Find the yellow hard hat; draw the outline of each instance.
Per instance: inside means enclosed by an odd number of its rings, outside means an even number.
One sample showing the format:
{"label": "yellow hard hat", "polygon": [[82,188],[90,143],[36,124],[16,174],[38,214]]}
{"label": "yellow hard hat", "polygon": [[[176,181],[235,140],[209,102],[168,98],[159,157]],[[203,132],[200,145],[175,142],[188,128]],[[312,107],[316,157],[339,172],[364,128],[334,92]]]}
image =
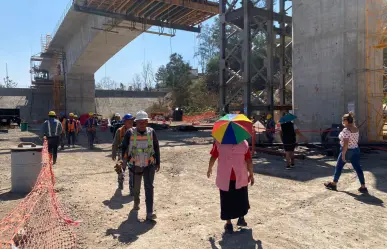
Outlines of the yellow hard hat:
{"label": "yellow hard hat", "polygon": [[270,115],[269,113],[266,118],[267,119],[271,119],[272,117],[271,113]]}
{"label": "yellow hard hat", "polygon": [[47,114],[50,116],[56,116],[56,113],[53,111],[51,111]]}
{"label": "yellow hard hat", "polygon": [[89,112],[89,116],[93,116],[95,114],[93,112]]}
{"label": "yellow hard hat", "polygon": [[74,115],[74,118],[78,118],[78,115]]}
{"label": "yellow hard hat", "polygon": [[74,117],[74,114],[73,113],[69,113],[70,118],[71,117]]}

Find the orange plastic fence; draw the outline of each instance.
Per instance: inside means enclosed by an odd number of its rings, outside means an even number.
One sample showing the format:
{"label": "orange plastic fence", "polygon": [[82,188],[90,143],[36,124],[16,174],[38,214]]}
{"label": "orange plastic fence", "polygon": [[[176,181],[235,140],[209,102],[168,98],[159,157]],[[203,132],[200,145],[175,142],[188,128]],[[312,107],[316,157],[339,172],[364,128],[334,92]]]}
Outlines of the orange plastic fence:
{"label": "orange plastic fence", "polygon": [[0,221],[0,249],[10,249],[35,248],[44,249],[42,248],[69,249],[76,248],[76,237],[72,227],[80,223],[70,219],[65,215],[62,207],[58,200],[54,189],[55,179],[53,174],[51,157],[48,152],[47,141],[45,141],[43,146],[42,155],[42,162],[43,166],[33,190],[23,199],[17,207],[12,210],[10,214]]}
{"label": "orange plastic fence", "polygon": [[183,121],[186,122],[198,122],[214,118],[218,116],[214,111],[210,111],[198,115],[190,116],[183,116]]}

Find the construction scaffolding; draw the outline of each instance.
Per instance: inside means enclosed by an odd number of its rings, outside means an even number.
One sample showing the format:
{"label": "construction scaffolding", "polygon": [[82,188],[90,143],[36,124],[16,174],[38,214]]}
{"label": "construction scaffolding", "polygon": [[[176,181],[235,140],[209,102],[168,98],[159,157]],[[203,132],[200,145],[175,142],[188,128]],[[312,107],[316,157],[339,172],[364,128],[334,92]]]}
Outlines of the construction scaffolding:
{"label": "construction scaffolding", "polygon": [[46,35],[41,37],[41,52],[38,54],[31,57],[30,62],[31,84],[31,88],[35,89],[44,88],[52,88],[53,102],[52,110],[59,112],[64,111],[63,99],[64,79],[64,72],[63,67],[64,53],[61,51],[49,51],[49,45],[51,41],[51,35]]}
{"label": "construction scaffolding", "polygon": [[[220,37],[221,41],[220,52],[220,107],[223,112],[236,111],[241,111],[250,116],[252,112],[258,110],[273,114],[275,109],[283,111],[292,109],[291,102],[285,97],[291,88],[291,47],[292,17],[287,15],[287,11],[291,8],[291,1],[279,0],[279,13],[274,10],[275,0],[256,1],[246,0],[239,1],[235,0],[219,0],[220,14]],[[260,44],[254,44],[258,40]]]}
{"label": "construction scaffolding", "polygon": [[367,0],[366,5],[366,67],[366,73],[367,105],[367,130],[369,142],[376,142],[387,141],[387,115],[386,104],[385,102],[387,98],[387,85],[382,84],[386,81],[387,76],[384,63],[387,58],[384,58],[383,53],[386,48],[387,50],[387,3],[383,0]]}

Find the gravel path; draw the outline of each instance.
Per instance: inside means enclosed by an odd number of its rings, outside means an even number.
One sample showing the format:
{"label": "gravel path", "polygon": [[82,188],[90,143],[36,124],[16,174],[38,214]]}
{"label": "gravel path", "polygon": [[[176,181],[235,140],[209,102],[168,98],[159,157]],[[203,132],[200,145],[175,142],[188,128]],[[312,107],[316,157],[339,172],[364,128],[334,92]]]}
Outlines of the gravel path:
{"label": "gravel path", "polygon": [[[317,249],[354,248],[387,249],[387,213],[383,204],[387,199],[387,153],[364,154],[362,161],[371,196],[361,196],[357,193],[358,183],[354,173],[348,169],[342,175],[338,193],[325,190],[322,183],[330,179],[334,169],[334,160],[311,153],[307,160],[297,162],[297,168],[292,171],[285,171],[283,158],[261,154],[254,160],[257,184],[249,188],[251,210],[245,218],[250,227],[230,235],[223,235],[223,223],[219,218],[219,192],[214,184],[215,178],[207,179],[206,175],[211,139],[208,132],[186,133],[163,131],[158,133],[161,142],[162,166],[155,180],[155,208],[158,216],[157,224],[151,224],[143,221],[145,217],[144,191],[142,190],[141,209],[137,214],[130,211],[134,201],[128,195],[127,182],[122,193],[116,190],[116,174],[113,169],[113,162],[110,157],[110,134],[100,135],[101,142],[95,151],[89,151],[83,147],[65,150],[59,154],[58,163],[54,169],[57,183],[56,189],[61,200],[66,207],[70,217],[83,221],[76,231],[80,248],[129,248],[158,248],[167,249],[183,248],[222,248],[229,249],[240,248],[289,249],[312,248]],[[0,218],[4,217],[20,200],[19,196],[8,193],[10,186],[10,153],[8,148],[20,141],[36,141],[34,133],[21,133],[13,129],[9,134],[0,134]],[[81,137],[82,146],[86,140]]]}

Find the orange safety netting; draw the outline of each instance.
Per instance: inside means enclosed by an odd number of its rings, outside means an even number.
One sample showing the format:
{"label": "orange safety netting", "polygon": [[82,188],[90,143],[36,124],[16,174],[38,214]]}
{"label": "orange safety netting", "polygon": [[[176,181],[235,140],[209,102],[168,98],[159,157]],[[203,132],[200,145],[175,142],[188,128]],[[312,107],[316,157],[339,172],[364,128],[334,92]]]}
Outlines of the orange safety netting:
{"label": "orange safety netting", "polygon": [[183,121],[186,122],[198,122],[207,120],[212,119],[218,117],[218,116],[214,111],[210,111],[198,115],[190,116],[183,116]]}
{"label": "orange safety netting", "polygon": [[41,249],[46,248],[61,249],[76,248],[76,237],[72,226],[79,224],[65,216],[63,209],[58,201],[54,188],[55,181],[52,166],[51,156],[49,155],[47,142],[45,139],[42,152],[42,169],[38,177],[35,185],[31,192],[23,199],[17,207],[12,210],[10,214],[0,221],[0,249],[6,249],[37,248]]}

